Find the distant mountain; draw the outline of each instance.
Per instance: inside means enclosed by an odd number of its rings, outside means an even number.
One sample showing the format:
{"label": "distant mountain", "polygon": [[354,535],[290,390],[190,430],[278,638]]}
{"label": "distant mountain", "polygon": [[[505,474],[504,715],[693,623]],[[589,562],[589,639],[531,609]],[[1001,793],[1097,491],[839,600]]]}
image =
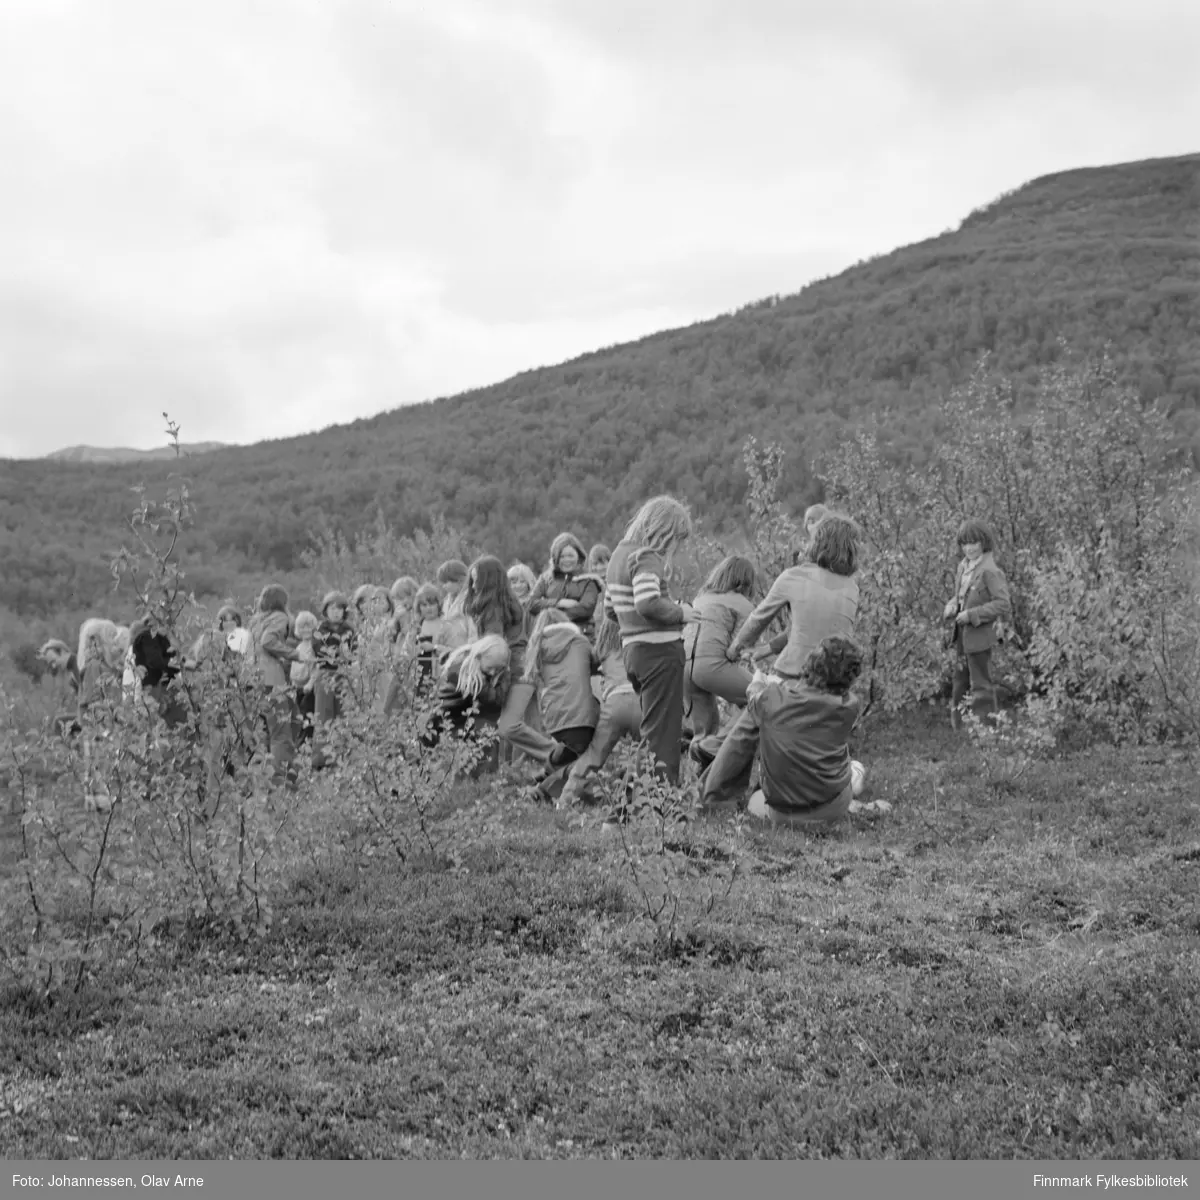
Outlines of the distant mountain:
{"label": "distant mountain", "polygon": [[[370,527],[378,513],[401,535],[427,526],[436,512],[496,555],[543,564],[553,535],[563,528],[611,544],[640,500],[663,490],[682,496],[709,526],[735,526],[745,515],[741,447],[747,435],[780,442],[787,452],[786,483],[795,508],[820,498],[820,461],[826,449],[875,421],[890,455],[918,469],[939,439],[940,402],[988,352],[992,366],[1011,380],[1017,410],[1032,404],[1039,373],[1069,354],[1094,360],[1105,352],[1127,386],[1171,415],[1181,446],[1200,464],[1200,154],[1053,174],[1016,189],[965,217],[958,229],[859,264],[791,295],[762,298],[739,311],[525,373],[495,385],[297,437],[192,456],[186,472],[197,521],[184,540],[190,570],[209,587],[295,568],[313,530],[326,521],[348,534]],[[141,483],[161,496],[171,465],[140,457],[126,464],[0,462],[0,608],[30,614],[103,601],[113,549],[126,540],[131,486]]]}
{"label": "distant mountain", "polygon": [[[143,461],[170,460],[176,458],[175,447],[165,446],[147,450],[128,448],[105,448],[80,445],[59,450],[45,456],[45,459],[79,463],[122,463]],[[226,448],[228,444],[219,442],[201,442],[180,445],[181,455],[186,456],[202,454]]]}

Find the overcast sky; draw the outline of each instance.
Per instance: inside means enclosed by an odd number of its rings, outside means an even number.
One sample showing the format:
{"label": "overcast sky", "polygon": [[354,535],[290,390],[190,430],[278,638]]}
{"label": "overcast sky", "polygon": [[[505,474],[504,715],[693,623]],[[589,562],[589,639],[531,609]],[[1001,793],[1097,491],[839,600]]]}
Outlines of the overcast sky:
{"label": "overcast sky", "polygon": [[1200,4],[1181,0],[436,0],[0,0],[0,456],[37,456],[68,445],[160,445],[163,409],[183,425],[183,440],[251,441],[294,434],[503,379],[516,372],[736,308],[956,225],[973,207],[1048,171],[1200,151]]}

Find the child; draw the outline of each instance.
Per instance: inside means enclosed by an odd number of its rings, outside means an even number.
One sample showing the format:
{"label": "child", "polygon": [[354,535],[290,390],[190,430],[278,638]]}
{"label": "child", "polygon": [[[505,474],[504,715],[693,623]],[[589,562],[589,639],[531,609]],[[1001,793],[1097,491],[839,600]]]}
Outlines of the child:
{"label": "child", "polygon": [[708,576],[694,602],[699,620],[683,634],[686,660],[685,695],[686,715],[690,715],[694,734],[697,739],[717,733],[719,726],[718,697],[740,708],[746,704],[746,689],[752,676],[746,668],[728,660],[727,653],[731,642],[753,609],[753,598],[756,588],[756,572],[753,564],[744,557],[732,555],[724,559]]}
{"label": "child", "polygon": [[452,649],[456,649],[478,639],[480,632],[464,613],[468,567],[459,560],[448,560],[438,568],[436,578],[443,595],[442,614],[447,624],[446,645]]}
{"label": "child", "polygon": [[518,750],[542,762],[547,762],[556,742],[535,728],[529,709],[536,713],[536,686],[524,678],[526,648],[528,640],[528,616],[514,595],[501,562],[493,556],[480,556],[470,567],[462,612],[472,620],[479,635],[497,634],[504,637],[510,649],[512,684],[498,722],[500,736]]}
{"label": "child", "polygon": [[328,765],[331,761],[322,748],[322,729],[339,716],[342,712],[340,669],[354,652],[357,645],[356,633],[347,620],[348,603],[345,594],[332,590],[324,597],[321,607],[321,620],[312,639],[316,668],[314,683],[314,727],[312,761],[314,768],[319,769]]}
{"label": "child", "polygon": [[592,651],[588,638],[577,625],[556,608],[543,610],[535,622],[526,651],[525,680],[537,688],[543,728],[558,744],[551,752],[548,762],[554,768],[574,762],[589,746],[599,717],[599,702],[591,689]]}
{"label": "child", "polygon": [[[777,824],[807,827],[827,825],[846,816],[855,793],[862,788],[863,767],[849,757],[848,741],[860,713],[860,701],[849,692],[862,671],[863,651],[850,639],[836,636],[825,639],[808,657],[797,680],[760,675],[749,689],[747,710],[757,722],[761,788],[749,799],[748,812]],[[753,751],[739,773],[748,781]]]}
{"label": "child", "polygon": [[641,706],[627,675],[623,658],[619,627],[616,621],[609,618],[603,621],[598,629],[593,659],[597,665],[601,682],[601,701],[598,719],[591,741],[583,755],[572,765],[558,803],[559,808],[567,807],[581,799],[587,776],[604,766],[613,749],[623,736],[638,739],[641,722]]}
{"label": "child", "polygon": [[641,738],[649,744],[668,782],[678,783],[680,768],[684,681],[683,627],[698,618],[693,606],[676,604],[670,597],[666,586],[675,556],[691,536],[692,524],[687,508],[672,497],[662,495],[645,502],[634,517],[612,555],[607,572],[607,604],[620,625],[626,671],[642,706]]}
{"label": "child", "polygon": [[241,612],[233,604],[225,604],[217,612],[217,625],[231,651],[244,656],[250,651],[251,638],[249,632],[244,626]]}
{"label": "child", "polygon": [[315,709],[316,656],[312,640],[319,623],[316,615],[308,611],[302,611],[295,617],[294,630],[297,641],[297,659],[291,664],[290,679],[293,688],[300,720],[299,740],[302,745],[313,737]]}
{"label": "child", "polygon": [[517,561],[510,565],[507,571],[508,578],[514,594],[523,606],[527,604],[537,583],[537,578],[532,569],[522,562]]}
{"label": "child", "polygon": [[997,712],[996,690],[990,672],[991,653],[997,642],[996,625],[997,620],[1011,621],[1011,601],[1006,577],[993,559],[994,537],[989,526],[980,521],[968,520],[958,529],[957,542],[963,557],[956,570],[955,595],[945,605],[944,618],[953,622],[952,643],[957,653],[951,700],[951,724],[956,729],[961,726],[960,704],[970,690],[973,710],[979,718]]}
{"label": "child", "polygon": [[598,631],[604,619],[606,590],[605,583],[608,564],[611,559],[611,549],[603,543],[595,543],[588,552],[587,569],[588,573],[596,577],[600,584],[600,594],[597,600],[592,620],[594,628]]}
{"label": "child", "polygon": [[535,617],[547,609],[554,608],[578,625],[590,638],[594,632],[594,614],[602,593],[602,583],[600,579],[585,572],[585,552],[580,540],[568,531],[557,535],[551,545],[550,560],[546,570],[537,581],[526,605],[528,612]]}
{"label": "child", "polygon": [[283,586],[272,584],[263,589],[250,624],[253,661],[259,687],[267,693],[265,718],[268,752],[274,762],[276,776],[293,779],[291,764],[295,754],[294,723],[296,718],[295,703],[289,687],[290,664],[298,659],[291,618],[287,610],[288,596]]}
{"label": "child", "polygon": [[436,667],[455,647],[450,645],[451,629],[442,615],[442,600],[440,591],[435,584],[425,584],[420,587],[415,596],[413,604],[412,624],[417,631],[415,642],[420,680],[431,680],[434,676]]}
{"label": "child", "polygon": [[[444,666],[437,697],[437,707],[421,735],[421,743],[429,748],[437,747],[448,724],[460,732],[465,739],[472,740],[481,727],[496,727],[507,698],[511,682],[509,645],[502,635],[490,634],[451,653]],[[494,766],[497,757],[493,753],[485,762]]]}
{"label": "child", "polygon": [[399,647],[405,643],[410,632],[414,600],[420,586],[415,578],[408,576],[400,576],[395,581],[388,592],[393,606],[392,625],[392,640],[394,646]]}

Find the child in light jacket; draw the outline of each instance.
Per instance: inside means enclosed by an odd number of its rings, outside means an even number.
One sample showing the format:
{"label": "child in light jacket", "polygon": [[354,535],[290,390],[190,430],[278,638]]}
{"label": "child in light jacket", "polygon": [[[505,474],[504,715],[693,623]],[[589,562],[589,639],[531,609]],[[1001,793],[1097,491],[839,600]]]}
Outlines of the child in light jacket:
{"label": "child in light jacket", "polygon": [[560,808],[568,807],[581,799],[587,777],[604,766],[614,748],[623,737],[638,739],[642,719],[641,705],[626,672],[621,644],[619,626],[610,617],[602,622],[597,632],[593,661],[599,673],[601,697],[598,720],[591,740],[584,754],[572,764],[558,802]]}
{"label": "child in light jacket", "polygon": [[754,607],[752,598],[756,589],[756,572],[753,564],[744,557],[733,555],[726,558],[710,573],[693,603],[700,619],[684,631],[684,646],[686,661],[685,692],[685,715],[689,715],[696,738],[715,734],[719,727],[718,697],[738,707],[744,707],[751,674],[743,665],[729,661],[727,654],[730,645]]}
{"label": "child in light jacket", "polygon": [[593,658],[589,639],[576,624],[558,610],[549,609],[542,612],[535,623],[526,649],[525,680],[536,687],[543,728],[558,744],[551,753],[548,764],[552,767],[563,766],[579,757],[590,744],[599,715],[600,704],[591,687]]}

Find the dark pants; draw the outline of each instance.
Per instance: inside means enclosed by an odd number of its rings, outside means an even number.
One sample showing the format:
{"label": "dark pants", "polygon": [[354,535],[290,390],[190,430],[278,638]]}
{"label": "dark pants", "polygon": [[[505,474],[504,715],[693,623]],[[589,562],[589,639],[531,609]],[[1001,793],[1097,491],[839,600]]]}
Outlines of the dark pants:
{"label": "dark pants", "polygon": [[951,702],[952,723],[957,727],[960,723],[959,705],[969,689],[972,700],[972,709],[976,716],[982,718],[987,714],[996,712],[998,707],[995,687],[990,671],[991,649],[969,654],[962,650],[961,636],[958,641],[958,653],[954,673]]}
{"label": "dark pants", "polygon": [[633,643],[624,647],[623,656],[628,678],[640,700],[642,716],[639,738],[650,747],[667,779],[673,784],[678,784],[680,770],[683,709],[685,654],[682,640],[663,643]]}

